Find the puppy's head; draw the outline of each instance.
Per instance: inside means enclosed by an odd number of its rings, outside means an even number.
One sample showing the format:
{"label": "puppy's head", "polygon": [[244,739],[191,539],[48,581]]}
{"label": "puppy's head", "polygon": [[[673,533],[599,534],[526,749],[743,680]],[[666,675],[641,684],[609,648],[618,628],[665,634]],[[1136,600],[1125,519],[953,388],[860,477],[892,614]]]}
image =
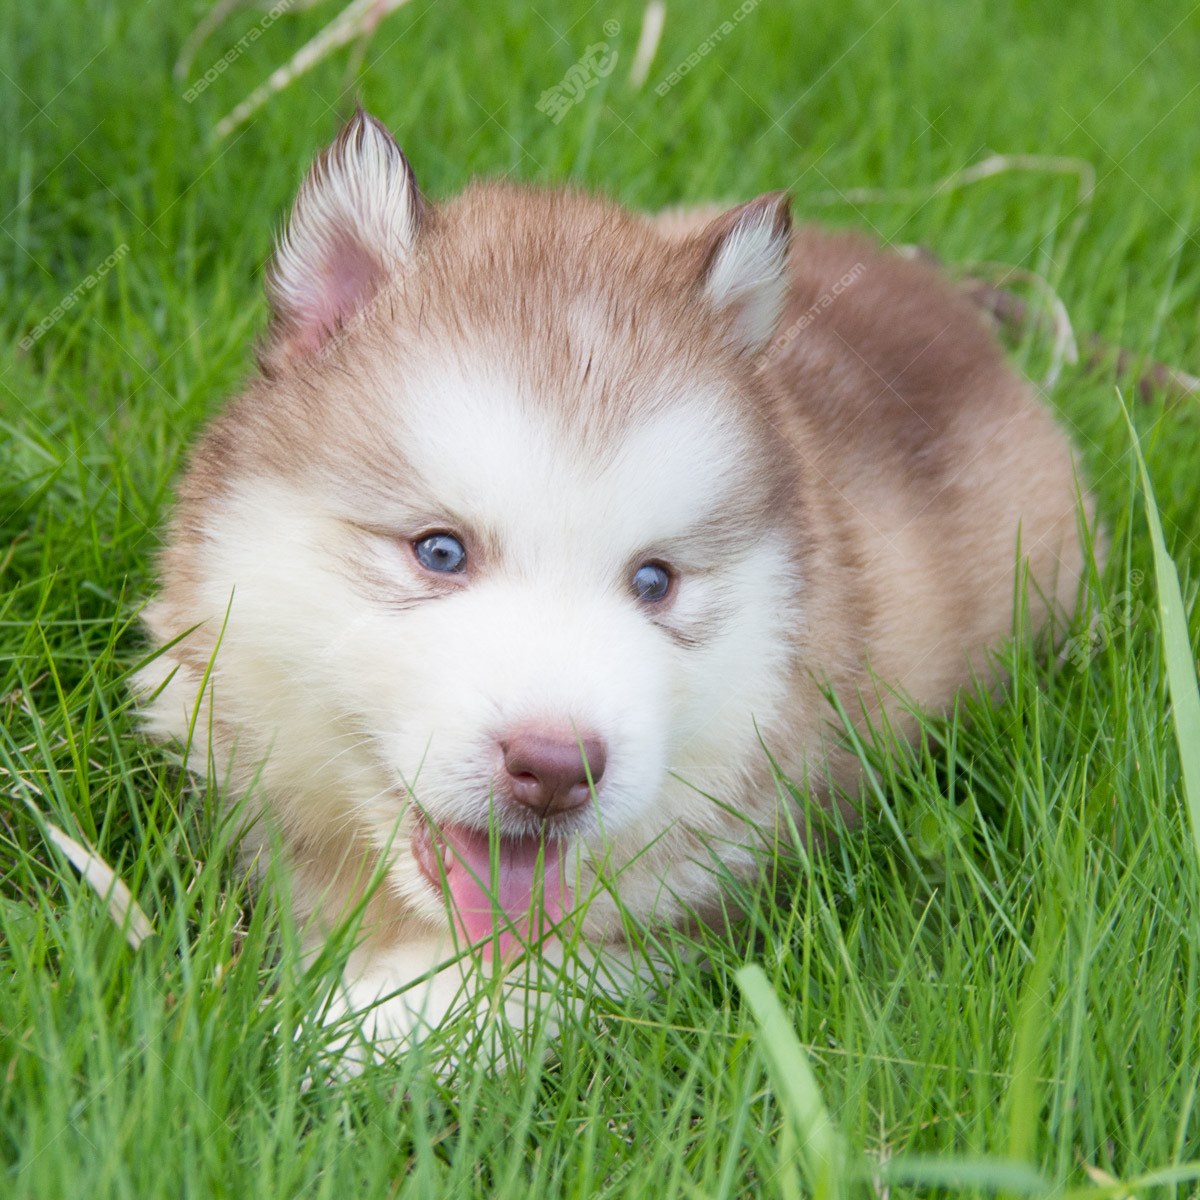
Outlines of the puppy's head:
{"label": "puppy's head", "polygon": [[[792,459],[756,367],[784,306],[789,222],[784,198],[770,195],[734,210],[692,235],[668,239],[648,220],[575,193],[478,184],[444,206],[425,203],[402,152],[382,126],[361,112],[315,166],[302,189],[268,277],[273,314],[259,377],[210,430],[184,483],[164,590],[150,621],[163,639],[203,623],[174,656],[186,668],[157,704],[161,714],[197,679],[220,634],[211,680],[212,726],[245,759],[266,755],[263,783],[273,808],[310,842],[355,827],[415,865],[398,883],[411,905],[442,914],[441,877],[468,914],[491,871],[504,908],[527,904],[538,859],[569,845],[618,864],[642,856],[661,876],[695,834],[721,831],[765,759],[759,742],[784,700],[797,593]],[[566,893],[547,870],[546,909],[565,904]]]}

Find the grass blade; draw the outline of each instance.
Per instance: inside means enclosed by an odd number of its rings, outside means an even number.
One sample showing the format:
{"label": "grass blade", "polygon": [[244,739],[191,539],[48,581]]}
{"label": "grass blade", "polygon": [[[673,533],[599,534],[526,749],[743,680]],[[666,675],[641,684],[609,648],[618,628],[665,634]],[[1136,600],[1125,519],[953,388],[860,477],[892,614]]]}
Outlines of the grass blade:
{"label": "grass blade", "polygon": [[815,1200],[829,1200],[844,1193],[843,1150],[842,1142],[822,1098],[818,1083],[792,1025],[762,969],[756,964],[750,964],[737,971],[736,980],[759,1028],[760,1042],[779,1101],[790,1121]]}
{"label": "grass blade", "polygon": [[1200,861],[1200,692],[1177,568],[1166,547],[1159,511],[1136,431],[1125,411],[1139,470],[1153,550],[1163,650],[1171,707],[1172,722],[1180,757],[1184,795],[1197,856]]}
{"label": "grass blade", "polygon": [[914,1155],[897,1157],[880,1166],[877,1172],[880,1182],[889,1185],[930,1189],[973,1190],[1021,1195],[1043,1195],[1051,1191],[1051,1184],[1035,1167],[1026,1162],[992,1158],[973,1158],[951,1159]]}

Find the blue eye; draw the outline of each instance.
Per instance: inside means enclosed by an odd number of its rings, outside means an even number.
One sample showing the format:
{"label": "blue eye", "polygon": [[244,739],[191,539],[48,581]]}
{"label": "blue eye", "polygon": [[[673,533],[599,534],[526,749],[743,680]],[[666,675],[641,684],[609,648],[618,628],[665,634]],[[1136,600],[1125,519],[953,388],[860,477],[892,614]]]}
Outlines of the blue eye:
{"label": "blue eye", "polygon": [[435,533],[422,538],[413,543],[414,553],[419,563],[428,570],[440,573],[456,573],[464,570],[466,562],[466,551],[461,541],[455,536],[445,533]]}
{"label": "blue eye", "polygon": [[667,596],[671,588],[672,576],[666,567],[656,562],[648,562],[641,565],[634,574],[632,580],[634,589],[639,599],[648,602],[659,602]]}

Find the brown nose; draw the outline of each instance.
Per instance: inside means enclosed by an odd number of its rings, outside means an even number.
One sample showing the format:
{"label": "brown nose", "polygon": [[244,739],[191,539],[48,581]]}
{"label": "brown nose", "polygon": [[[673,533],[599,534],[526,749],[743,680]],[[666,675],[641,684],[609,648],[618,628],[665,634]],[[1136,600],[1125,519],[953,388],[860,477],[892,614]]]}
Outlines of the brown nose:
{"label": "brown nose", "polygon": [[606,751],[604,741],[593,736],[579,739],[532,732],[520,732],[501,742],[506,771],[505,786],[512,799],[545,818],[575,810],[590,800],[589,774],[593,784],[599,784],[605,768]]}

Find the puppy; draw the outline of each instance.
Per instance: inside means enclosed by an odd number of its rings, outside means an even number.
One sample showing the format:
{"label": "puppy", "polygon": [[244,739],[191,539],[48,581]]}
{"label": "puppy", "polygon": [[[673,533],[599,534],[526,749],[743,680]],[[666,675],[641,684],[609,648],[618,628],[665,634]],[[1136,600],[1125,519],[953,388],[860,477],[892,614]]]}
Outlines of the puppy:
{"label": "puppy", "polygon": [[[911,703],[936,712],[988,668],[988,653],[1012,631],[1014,594],[1023,593],[1034,629],[1074,609],[1084,567],[1076,464],[1066,437],[1004,358],[973,306],[926,266],[877,250],[860,237],[791,228],[786,196],[770,194],[730,210],[645,217],[575,190],[483,182],[436,206],[422,198],[407,161],[384,126],[360,111],[306,177],[268,275],[271,321],[253,378],[207,429],[183,478],[146,624],[161,653],[140,675],[151,732],[187,742],[202,769],[211,757],[253,817],[248,854],[282,853],[298,918],[313,951],[355,909],[362,921],[330,1014],[353,1017],[378,1052],[409,1044],[460,1005],[484,1010],[485,983],[579,954],[616,964],[628,919],[652,925],[711,918],[720,906],[715,867],[745,878],[782,817],[774,763],[826,805],[857,781],[828,694],[865,724],[881,717],[912,734]],[[508,1008],[516,1022],[528,1011],[528,993]]]}

